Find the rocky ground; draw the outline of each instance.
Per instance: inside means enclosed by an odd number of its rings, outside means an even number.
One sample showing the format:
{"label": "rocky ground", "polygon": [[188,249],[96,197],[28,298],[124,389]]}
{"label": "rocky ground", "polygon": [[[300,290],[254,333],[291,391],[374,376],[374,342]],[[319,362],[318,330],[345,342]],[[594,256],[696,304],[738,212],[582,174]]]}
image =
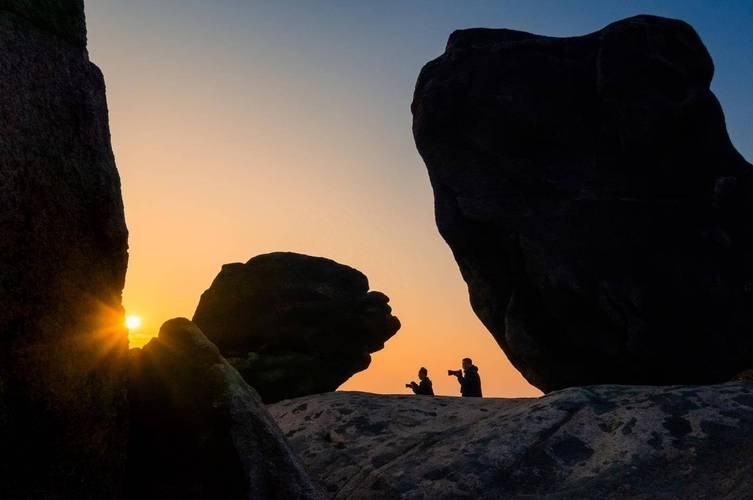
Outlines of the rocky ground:
{"label": "rocky ground", "polygon": [[735,382],[722,385],[697,387],[603,386],[561,390],[537,399],[464,399],[448,397],[390,396],[351,392],[336,392],[284,401],[268,407],[312,476],[332,498],[629,498],[751,498],[753,494],[750,478],[753,471],[753,382]]}

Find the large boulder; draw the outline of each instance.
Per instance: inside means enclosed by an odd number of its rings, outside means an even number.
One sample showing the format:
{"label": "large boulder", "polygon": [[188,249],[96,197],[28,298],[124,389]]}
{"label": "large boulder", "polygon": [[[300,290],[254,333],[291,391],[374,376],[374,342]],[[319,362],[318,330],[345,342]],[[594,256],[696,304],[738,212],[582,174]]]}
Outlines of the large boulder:
{"label": "large boulder", "polygon": [[127,354],[127,334],[120,299],[127,265],[127,236],[119,180],[111,147],[104,83],[101,71],[88,60],[83,4],[81,0],[1,0],[0,7],[0,442],[4,459],[0,465],[0,498],[117,498],[125,462],[125,374]]}
{"label": "large boulder", "polygon": [[380,292],[370,291],[367,277],[357,270],[328,259],[292,253],[279,252],[256,256],[247,262],[224,265],[212,284],[202,295],[193,320],[253,387],[258,391],[265,402],[334,390],[355,373],[368,367],[371,360],[370,353],[382,349],[386,340],[395,334],[400,327],[398,319],[392,315],[388,297]]}
{"label": "large boulder", "polygon": [[468,286],[472,307],[514,364],[531,383],[545,391],[576,385],[603,383],[665,384],[722,382],[753,365],[753,184],[751,167],[731,145],[719,103],[709,88],[713,72],[712,60],[695,31],[685,22],[643,15],[619,21],[589,36],[554,38],[501,29],[472,29],[453,32],[443,55],[426,65],[419,76],[412,105],[414,140],[427,166],[434,191],[437,226],[452,250]]}
{"label": "large boulder", "polygon": [[699,387],[596,386],[561,390],[537,399],[477,399],[437,397],[394,396],[341,392],[306,397],[274,404],[268,407],[313,477],[333,499],[571,498],[575,499],[640,498],[664,499],[689,498],[753,498],[753,484],[749,479],[753,469],[753,385],[748,381],[722,385]]}
{"label": "large boulder", "polygon": [[127,483],[128,498],[238,499],[313,499],[322,498],[313,485],[256,393],[229,364],[196,326],[185,318],[167,321],[160,330],[159,335],[143,348],[132,350],[129,383],[129,399],[131,410]]}
{"label": "large boulder", "polygon": [[62,38],[67,42],[81,48],[86,48],[87,36],[84,9],[84,0],[0,0],[0,10],[8,12],[29,21],[37,27]]}

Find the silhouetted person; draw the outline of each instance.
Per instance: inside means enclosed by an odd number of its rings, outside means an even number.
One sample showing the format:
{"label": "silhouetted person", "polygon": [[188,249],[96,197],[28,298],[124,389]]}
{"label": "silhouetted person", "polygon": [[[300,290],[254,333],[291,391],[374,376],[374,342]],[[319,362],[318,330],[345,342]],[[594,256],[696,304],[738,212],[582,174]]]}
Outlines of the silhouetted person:
{"label": "silhouetted person", "polygon": [[482,397],[481,382],[477,367],[472,362],[471,358],[464,358],[462,361],[462,370],[448,370],[448,375],[453,375],[457,377],[461,387],[461,395],[464,397]]}
{"label": "silhouetted person", "polygon": [[421,383],[417,384],[413,381],[406,385],[406,387],[411,388],[415,394],[420,395],[429,395],[433,396],[434,394],[431,380],[428,377],[428,370],[424,367],[419,368],[418,377]]}

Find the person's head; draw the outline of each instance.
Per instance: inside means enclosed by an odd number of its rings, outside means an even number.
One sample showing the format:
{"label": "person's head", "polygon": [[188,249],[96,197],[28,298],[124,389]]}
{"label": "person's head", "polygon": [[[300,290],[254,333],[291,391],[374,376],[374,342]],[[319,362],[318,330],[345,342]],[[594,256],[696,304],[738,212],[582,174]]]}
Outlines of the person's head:
{"label": "person's head", "polygon": [[463,370],[468,370],[473,364],[472,359],[470,358],[463,358],[462,361],[462,366]]}
{"label": "person's head", "polygon": [[418,376],[420,380],[421,380],[425,379],[428,375],[428,371],[425,367],[421,367],[418,372]]}

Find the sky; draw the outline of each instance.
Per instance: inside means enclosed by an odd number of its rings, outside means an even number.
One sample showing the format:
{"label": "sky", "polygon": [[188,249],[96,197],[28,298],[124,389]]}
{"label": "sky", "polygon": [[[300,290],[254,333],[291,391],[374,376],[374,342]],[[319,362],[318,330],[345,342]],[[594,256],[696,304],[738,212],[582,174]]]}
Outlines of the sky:
{"label": "sky", "polygon": [[131,346],[143,345],[168,318],[192,316],[200,296],[226,262],[244,262],[256,255],[273,251],[291,251],[328,257],[366,273],[372,289],[386,293],[403,327],[374,357],[369,369],[352,377],[340,389],[405,394],[404,384],[415,378],[419,366],[427,366],[437,394],[458,395],[458,384],[445,370],[459,368],[461,357],[472,357],[480,369],[485,396],[515,397],[540,395],[514,368],[471,310],[465,285],[450,251],[436,230],[430,181],[412,140],[410,105],[417,75],[424,63],[440,55],[452,30],[471,27],[502,27],[553,36],[585,35],[621,18],[644,13],[684,19],[697,29],[715,60],[716,74],[712,86],[724,108],[732,141],[749,162],[753,155],[753,4],[750,0],[607,1],[603,0],[394,1],[88,0],[89,56],[105,72],[113,147],[121,177],[130,241],[130,260],[124,295],[126,313],[142,317],[142,326],[131,333]]}

